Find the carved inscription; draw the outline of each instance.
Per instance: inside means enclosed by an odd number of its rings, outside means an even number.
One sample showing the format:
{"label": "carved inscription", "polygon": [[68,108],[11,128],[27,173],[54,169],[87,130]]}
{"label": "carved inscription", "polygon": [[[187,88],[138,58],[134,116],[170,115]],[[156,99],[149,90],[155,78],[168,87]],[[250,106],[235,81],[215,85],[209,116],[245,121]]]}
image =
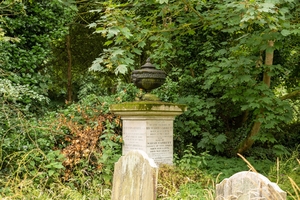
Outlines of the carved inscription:
{"label": "carved inscription", "polygon": [[146,152],[149,156],[149,157],[153,158],[156,163],[167,163],[172,164],[173,156],[173,121],[171,120],[148,120],[147,123],[146,133],[147,135],[147,152]]}
{"label": "carved inscription", "polygon": [[123,121],[123,138],[124,142],[123,147],[123,155],[127,153],[128,151],[133,150],[141,150],[145,152],[146,152],[146,121],[129,121],[125,120],[127,121]]}
{"label": "carved inscription", "polygon": [[123,155],[132,150],[141,150],[147,153],[149,157],[153,159],[155,163],[159,163],[172,164],[173,160],[173,120],[169,120],[145,120],[141,121],[135,120],[123,120],[123,138],[124,142],[123,147]]}

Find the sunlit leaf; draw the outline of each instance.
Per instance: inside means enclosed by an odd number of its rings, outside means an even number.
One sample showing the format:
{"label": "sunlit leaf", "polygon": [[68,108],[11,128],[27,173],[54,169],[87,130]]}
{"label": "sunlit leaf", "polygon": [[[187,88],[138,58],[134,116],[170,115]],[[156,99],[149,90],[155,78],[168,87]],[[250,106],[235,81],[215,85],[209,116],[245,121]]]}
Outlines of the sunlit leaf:
{"label": "sunlit leaf", "polygon": [[161,4],[168,3],[168,0],[155,0]]}
{"label": "sunlit leaf", "polygon": [[100,65],[101,64],[97,62],[93,62],[92,66],[88,69],[91,71],[102,71],[103,69],[104,68]]}
{"label": "sunlit leaf", "polygon": [[120,74],[118,73],[122,74],[125,74],[127,71],[127,65],[123,64],[119,65],[115,70],[115,74]]}
{"label": "sunlit leaf", "polygon": [[291,34],[292,33],[288,30],[284,29],[281,31],[281,33],[283,36],[287,36]]}
{"label": "sunlit leaf", "polygon": [[114,27],[110,28],[109,28],[107,32],[108,32],[107,37],[107,38],[111,38],[119,33],[120,31],[118,28]]}
{"label": "sunlit leaf", "polygon": [[114,50],[111,54],[113,58],[114,57],[118,55],[122,55],[124,51],[125,50],[120,49],[116,49],[118,50]]}
{"label": "sunlit leaf", "polygon": [[121,33],[127,38],[133,37],[132,36],[132,35],[129,29],[130,28],[125,27],[124,28],[120,28]]}

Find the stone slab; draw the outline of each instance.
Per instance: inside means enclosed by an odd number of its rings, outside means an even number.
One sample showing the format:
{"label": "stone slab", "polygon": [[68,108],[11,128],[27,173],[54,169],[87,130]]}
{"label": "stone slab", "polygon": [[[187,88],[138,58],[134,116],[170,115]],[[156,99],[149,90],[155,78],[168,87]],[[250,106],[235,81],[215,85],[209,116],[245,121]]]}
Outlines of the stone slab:
{"label": "stone slab", "polygon": [[163,102],[157,101],[139,101],[135,102],[126,102],[119,104],[114,104],[110,106],[110,110],[116,114],[122,116],[173,116],[175,119],[175,116],[182,114],[183,112],[187,110],[187,109],[186,105]]}
{"label": "stone slab", "polygon": [[155,119],[149,118],[151,119],[145,119],[141,120],[133,119],[134,120],[123,119],[123,142],[124,140],[122,151],[123,155],[124,155],[131,150],[141,150],[147,153],[156,163],[161,164],[161,163],[166,164],[173,164],[173,120],[169,118],[165,118]]}
{"label": "stone slab", "polygon": [[147,141],[146,148],[146,152],[149,156],[149,157],[153,158],[156,163],[172,164],[173,162],[173,120],[148,120],[147,122],[146,135],[146,143]]}
{"label": "stone slab", "polygon": [[111,200],[155,200],[157,195],[156,193],[157,189],[158,168],[153,159],[149,158],[147,154],[143,151],[137,150],[126,152],[126,155],[122,156],[115,165],[113,179],[112,195]]}
{"label": "stone slab", "polygon": [[121,116],[123,129],[122,134],[124,143],[122,149],[123,155],[124,155],[131,150],[141,150],[145,152],[158,164],[173,164],[173,122],[176,116],[180,115],[187,109],[186,105],[162,102],[158,101],[137,101],[135,102],[123,102],[125,103],[111,105],[110,110],[114,113]]}
{"label": "stone slab", "polygon": [[229,178],[225,179],[219,184],[217,184],[216,189],[216,200],[286,200],[286,192],[280,189],[278,185],[272,182],[267,178],[259,173],[247,171],[242,171],[244,172],[239,172],[235,174]]}

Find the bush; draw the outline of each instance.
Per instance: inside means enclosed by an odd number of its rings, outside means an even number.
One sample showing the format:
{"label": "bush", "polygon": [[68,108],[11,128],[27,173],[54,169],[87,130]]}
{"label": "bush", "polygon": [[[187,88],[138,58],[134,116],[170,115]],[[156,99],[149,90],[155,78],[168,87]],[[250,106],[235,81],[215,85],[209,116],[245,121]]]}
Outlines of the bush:
{"label": "bush", "polygon": [[10,185],[19,184],[21,180],[26,180],[36,187],[42,186],[48,189],[52,184],[63,182],[73,190],[75,189],[84,192],[92,185],[105,185],[110,188],[114,164],[121,155],[121,146],[122,142],[120,124],[120,119],[109,112],[109,105],[117,101],[115,96],[109,97],[99,97],[92,95],[82,100],[77,104],[70,105],[65,109],[49,113],[43,118],[38,119],[36,118],[27,119],[24,117],[8,120],[8,124],[12,127],[2,134],[1,169],[0,176],[9,182],[0,182],[1,186],[0,194],[3,196],[9,196],[14,194],[13,189],[10,189]]}

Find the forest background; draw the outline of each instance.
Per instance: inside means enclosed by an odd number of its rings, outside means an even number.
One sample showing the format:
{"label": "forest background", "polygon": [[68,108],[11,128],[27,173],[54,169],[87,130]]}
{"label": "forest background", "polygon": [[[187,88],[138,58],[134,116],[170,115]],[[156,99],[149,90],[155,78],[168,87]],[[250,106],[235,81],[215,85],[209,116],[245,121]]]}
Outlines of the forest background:
{"label": "forest background", "polygon": [[[236,158],[238,152],[256,164],[260,171],[276,180],[294,197],[299,194],[299,180],[293,185],[289,178],[299,176],[299,168],[300,112],[299,107],[300,87],[300,55],[300,5],[298,0],[246,0],[242,1],[216,0],[190,0],[174,1],[170,0],[124,1],[68,0],[2,0],[0,4],[0,145],[0,196],[13,199],[23,199],[32,194],[38,199],[57,198],[75,199],[109,197],[114,162],[121,156],[121,119],[108,111],[110,104],[137,100],[144,92],[132,85],[130,76],[131,72],[143,65],[148,57],[157,68],[165,71],[168,76],[164,85],[153,91],[163,101],[181,103],[188,105],[188,110],[174,121],[174,139],[175,167],[161,169],[161,187],[159,195],[163,198],[179,199],[201,191],[211,197],[218,173],[222,179],[246,166]],[[192,181],[180,181],[187,177]]]}

